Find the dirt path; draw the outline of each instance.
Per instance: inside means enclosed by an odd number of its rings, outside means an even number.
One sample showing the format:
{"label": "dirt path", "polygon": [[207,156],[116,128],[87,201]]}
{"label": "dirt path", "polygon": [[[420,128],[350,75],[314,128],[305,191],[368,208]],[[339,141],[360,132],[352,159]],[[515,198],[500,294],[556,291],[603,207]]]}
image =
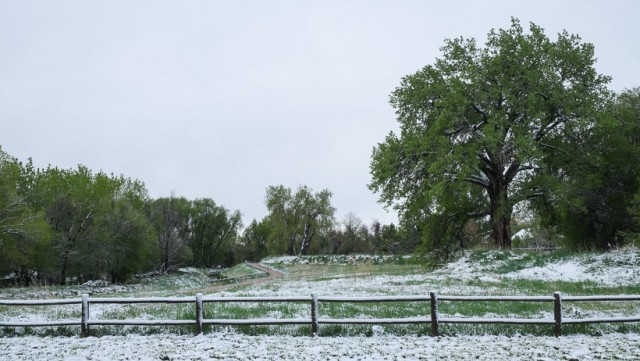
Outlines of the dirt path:
{"label": "dirt path", "polygon": [[260,263],[251,263],[247,263],[252,267],[265,272],[268,273],[268,276],[262,277],[258,277],[245,280],[240,282],[216,286],[214,286],[193,290],[205,294],[228,290],[229,289],[270,282],[277,279],[282,277],[283,273],[276,270],[270,267],[264,265]]}
{"label": "dirt path", "polygon": [[250,266],[260,270],[268,273],[270,275],[266,278],[274,279],[279,278],[283,276],[283,273],[272,268],[264,265],[260,263],[255,263],[247,262]]}

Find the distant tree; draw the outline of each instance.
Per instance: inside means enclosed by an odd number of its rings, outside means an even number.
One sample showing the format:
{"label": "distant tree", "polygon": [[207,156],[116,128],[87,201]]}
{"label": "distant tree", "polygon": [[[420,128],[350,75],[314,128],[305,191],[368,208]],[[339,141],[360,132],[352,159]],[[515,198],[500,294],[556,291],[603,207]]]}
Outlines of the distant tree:
{"label": "distant tree", "polygon": [[552,42],[538,25],[531,24],[529,34],[524,31],[518,20],[514,19],[510,28],[490,32],[484,48],[478,47],[474,39],[445,40],[441,58],[412,75],[406,76],[390,98],[400,124],[400,135],[392,133],[373,150],[371,167],[372,179],[370,188],[379,193],[381,202],[397,208],[403,218],[418,226],[428,248],[439,248],[464,241],[464,228],[469,219],[488,220],[494,245],[503,248],[511,248],[511,218],[514,206],[544,193],[538,178],[546,171],[544,161],[560,154],[573,152],[572,145],[563,141],[572,135],[587,131],[609,94],[605,86],[610,78],[597,74],[594,68],[594,50],[591,44],[581,42],[578,36],[563,32]]}
{"label": "distant tree", "polygon": [[383,247],[382,250],[384,253],[391,254],[400,254],[401,252],[402,239],[399,231],[397,227],[392,223],[387,225],[383,225],[381,229],[381,235]]}
{"label": "distant tree", "polygon": [[231,212],[223,207],[216,205],[213,200],[204,198],[196,200],[192,202],[190,221],[190,228],[189,244],[193,257],[193,265],[203,267],[211,267],[215,265],[228,265],[223,251],[225,247],[229,249],[235,242],[239,234],[239,230],[242,225],[241,215],[239,211]]}
{"label": "distant tree", "polygon": [[23,166],[20,187],[22,193],[32,207],[42,213],[51,230],[51,246],[53,251],[47,252],[55,257],[57,272],[57,280],[64,285],[68,278],[110,277],[114,280],[123,281],[135,272],[146,269],[152,235],[149,222],[144,212],[148,196],[144,183],[120,176],[108,175],[103,172],[94,173],[84,166],[80,165],[75,169],[61,169],[49,166],[45,169],[35,169],[30,162]]}
{"label": "distant tree", "polygon": [[155,245],[156,235],[151,222],[145,212],[145,205],[148,200],[148,196],[145,186],[140,182],[120,177],[120,186],[112,196],[109,206],[96,216],[95,223],[95,236],[85,244],[90,248],[83,251],[90,256],[91,264],[83,267],[85,275],[97,272],[96,277],[105,274],[109,276],[112,282],[124,282],[131,278],[134,274],[148,270],[150,266],[148,259],[152,256]]}
{"label": "distant tree", "polygon": [[147,260],[152,253],[153,242],[155,241],[153,228],[143,210],[137,209],[129,200],[121,199],[113,202],[110,212],[104,214],[96,220],[96,238],[90,242],[86,242],[90,246],[94,246],[94,250],[86,252],[93,256],[94,263],[92,267],[83,267],[89,274],[93,270],[108,275],[112,283],[128,281],[135,274],[146,270]]}
{"label": "distant tree", "polygon": [[46,219],[53,232],[53,246],[57,260],[59,282],[64,285],[68,277],[81,275],[84,267],[88,265],[90,255],[79,251],[91,240],[95,239],[95,231],[94,222],[97,217],[108,210],[114,195],[121,186],[125,179],[106,175],[101,172],[94,175],[87,167],[79,165],[77,169],[66,170],[53,167],[42,169],[25,168],[30,203],[37,209],[45,210]]}
{"label": "distant tree", "polygon": [[315,254],[339,254],[342,252],[344,241],[345,241],[343,231],[341,228],[334,225],[329,231],[320,238],[313,250]]}
{"label": "distant tree", "polygon": [[420,235],[418,230],[413,225],[403,224],[403,226],[399,227],[392,223],[383,225],[376,221],[372,225],[370,235],[372,246],[376,253],[391,254],[409,254],[414,252],[420,244]]}
{"label": "distant tree", "polygon": [[330,202],[332,193],[326,189],[314,194],[312,189],[301,185],[294,194],[290,188],[280,185],[267,187],[266,203],[269,213],[268,217],[272,226],[272,233],[269,240],[273,249],[284,252],[290,255],[301,255],[307,252],[314,238],[318,233],[327,232],[333,226],[335,209]]}
{"label": "distant tree", "polygon": [[34,277],[42,277],[51,265],[50,229],[44,218],[44,213],[35,211],[28,203],[25,196],[20,193],[21,178],[23,177],[21,164],[17,160],[0,149],[0,272],[5,275],[12,272],[17,282],[24,285],[28,285]]}
{"label": "distant tree", "polygon": [[348,212],[345,216],[342,222],[343,230],[342,236],[344,240],[340,252],[344,254],[359,253],[367,253],[371,251],[369,232],[363,221],[352,212]]}
{"label": "distant tree", "polygon": [[382,228],[382,224],[378,220],[374,220],[371,225],[370,229],[370,233],[371,241],[374,253],[383,253]]}
{"label": "distant tree", "polygon": [[259,222],[254,219],[248,227],[244,230],[241,238],[241,242],[243,249],[244,258],[248,260],[258,261],[264,257],[270,254],[268,247],[268,240],[272,231],[269,219],[266,218]]}
{"label": "distant tree", "polygon": [[172,196],[168,198],[161,198],[151,201],[148,206],[148,215],[154,227],[157,238],[157,246],[156,250],[157,268],[161,273],[167,273],[177,266],[192,261],[192,254],[187,246],[190,230],[189,226],[190,202],[185,198]]}

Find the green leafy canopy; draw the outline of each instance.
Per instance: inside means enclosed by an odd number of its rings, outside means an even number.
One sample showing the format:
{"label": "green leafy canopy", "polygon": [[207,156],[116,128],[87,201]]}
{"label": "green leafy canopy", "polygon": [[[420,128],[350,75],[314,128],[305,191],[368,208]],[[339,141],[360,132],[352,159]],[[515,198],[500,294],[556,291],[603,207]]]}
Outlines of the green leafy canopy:
{"label": "green leafy canopy", "polygon": [[368,187],[380,195],[381,202],[398,209],[402,217],[425,225],[424,232],[428,242],[447,241],[432,239],[445,235],[453,240],[461,237],[465,222],[473,218],[489,218],[494,242],[501,247],[511,247],[509,224],[515,205],[544,192],[537,178],[544,170],[545,159],[559,152],[571,152],[571,144],[564,142],[568,135],[586,131],[592,123],[593,115],[610,96],[605,86],[610,78],[598,74],[594,68],[594,47],[590,44],[581,42],[578,36],[562,32],[555,41],[550,40],[539,26],[531,24],[527,33],[517,19],[513,19],[510,28],[490,31],[484,47],[479,47],[474,39],[459,38],[447,40],[441,50],[443,56],[414,74],[406,76],[391,95],[390,103],[395,108],[401,134],[391,133],[373,149],[371,167],[372,181]]}

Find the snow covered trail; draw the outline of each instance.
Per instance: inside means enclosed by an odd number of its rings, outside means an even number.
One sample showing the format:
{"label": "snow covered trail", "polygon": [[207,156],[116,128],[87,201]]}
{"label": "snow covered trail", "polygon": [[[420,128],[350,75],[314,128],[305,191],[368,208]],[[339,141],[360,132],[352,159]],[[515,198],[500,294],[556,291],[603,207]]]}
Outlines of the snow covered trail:
{"label": "snow covered trail", "polygon": [[400,337],[383,335],[374,337],[318,337],[248,336],[232,333],[213,333],[195,337],[166,334],[149,336],[136,335],[93,337],[82,339],[75,337],[22,337],[0,338],[0,360],[221,360],[469,360],[584,360],[605,359],[640,360],[640,334],[610,334],[596,337],[579,335],[565,336],[560,338],[525,336],[515,337],[495,336],[427,337]]}

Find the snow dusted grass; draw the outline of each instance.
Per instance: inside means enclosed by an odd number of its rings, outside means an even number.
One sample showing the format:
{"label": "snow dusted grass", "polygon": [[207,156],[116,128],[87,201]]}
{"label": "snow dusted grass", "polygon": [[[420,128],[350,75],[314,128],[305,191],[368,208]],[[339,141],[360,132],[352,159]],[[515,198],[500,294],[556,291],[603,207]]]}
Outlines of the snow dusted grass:
{"label": "snow dusted grass", "polygon": [[[225,270],[219,269],[199,269],[191,267],[181,268],[176,272],[165,275],[159,275],[154,273],[146,275],[146,277],[141,277],[139,284],[133,285],[132,290],[136,296],[159,296],[194,295],[190,290],[208,286],[220,277],[218,276]],[[126,294],[132,292],[123,292],[120,294]]]}
{"label": "snow dusted grass", "polygon": [[[469,253],[440,269],[429,271],[407,258],[374,259],[365,257],[343,257],[322,264],[322,257],[285,257],[266,259],[266,263],[285,272],[285,278],[272,283],[212,294],[218,296],[298,296],[311,294],[345,296],[395,295],[426,295],[431,289],[449,295],[552,295],[556,290],[568,295],[640,294],[640,260],[638,249],[631,248],[602,254],[596,253],[571,254],[566,252],[544,253],[530,253],[499,251],[477,251]],[[441,302],[440,311],[443,317],[497,317],[553,319],[552,303]],[[320,304],[320,318],[372,318],[429,316],[428,304],[391,303],[387,304]],[[636,302],[565,302],[563,311],[566,318],[578,318],[635,315],[640,314],[640,305]],[[442,325],[443,334],[498,334],[515,335],[520,334],[551,335],[552,329],[546,326],[458,325]],[[574,325],[564,327],[564,333],[585,333],[594,335],[612,332],[640,332],[639,324],[600,324],[584,326]],[[371,334],[371,326],[320,326],[330,334]],[[412,326],[384,326],[386,332],[405,335],[407,328],[419,334],[424,333],[423,328]],[[305,305],[295,317],[306,317],[310,312]]]}
{"label": "snow dusted grass", "polygon": [[[440,325],[444,337],[428,338],[429,325],[340,326],[320,325],[320,338],[310,338],[310,326],[273,326],[207,327],[203,336],[191,337],[192,327],[91,327],[91,338],[79,340],[77,327],[56,328],[2,329],[4,337],[0,337],[0,359],[147,359],[152,360],[189,359],[324,359],[501,359],[577,360],[607,358],[640,359],[640,325],[635,324],[564,325],[562,338],[553,338],[551,326]],[[331,256],[270,258],[263,262],[284,272],[284,277],[269,282],[210,293],[209,296],[308,296],[313,293],[323,296],[425,295],[432,290],[448,295],[552,295],[556,290],[571,295],[616,294],[640,294],[640,251],[632,248],[602,254],[532,253],[477,251],[466,254],[456,261],[436,270],[426,269],[407,257]],[[476,317],[553,318],[552,303],[441,302],[440,306],[441,317]],[[151,276],[121,292],[112,294],[121,297],[146,295],[194,295],[198,287],[209,287],[212,281],[208,271],[184,270],[179,275]],[[428,302],[372,304],[320,303],[320,318],[384,318],[429,316]],[[235,303],[212,304],[206,303],[204,309],[205,318],[305,318],[310,316],[310,305],[306,303]],[[193,305],[154,305],[92,305],[91,317],[105,319],[193,319]],[[640,302],[564,302],[563,309],[564,318],[579,318],[640,315]],[[18,320],[79,318],[79,308],[63,308],[50,311],[0,306],[0,318]],[[52,334],[73,336],[48,338],[28,336]]]}

